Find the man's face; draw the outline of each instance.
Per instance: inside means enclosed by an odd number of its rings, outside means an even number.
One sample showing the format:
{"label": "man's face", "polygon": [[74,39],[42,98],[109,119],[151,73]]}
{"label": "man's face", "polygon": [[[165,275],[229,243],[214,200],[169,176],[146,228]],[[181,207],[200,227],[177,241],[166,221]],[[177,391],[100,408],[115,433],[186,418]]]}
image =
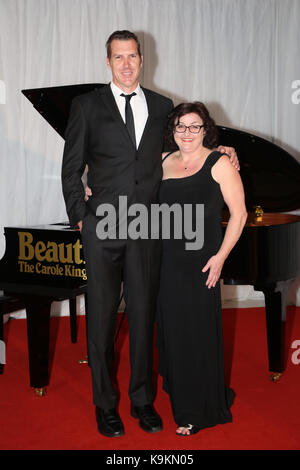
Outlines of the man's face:
{"label": "man's face", "polygon": [[120,40],[114,39],[111,43],[111,57],[106,59],[108,67],[110,67],[112,74],[112,81],[122,90],[129,95],[133,90],[134,91],[138,84],[142,65],[143,57],[139,56],[136,42],[134,39],[124,40]]}

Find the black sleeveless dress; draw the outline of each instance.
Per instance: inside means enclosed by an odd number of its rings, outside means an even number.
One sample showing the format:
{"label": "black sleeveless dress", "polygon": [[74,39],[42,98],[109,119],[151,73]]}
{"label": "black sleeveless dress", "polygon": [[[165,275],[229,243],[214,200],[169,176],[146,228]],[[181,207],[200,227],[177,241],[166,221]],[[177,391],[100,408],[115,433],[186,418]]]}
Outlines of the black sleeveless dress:
{"label": "black sleeveless dress", "polygon": [[[170,397],[174,418],[178,426],[193,424],[202,428],[233,421],[229,409],[233,400],[233,392],[225,387],[224,382],[223,349],[220,286],[219,282],[209,289],[205,284],[209,272],[202,273],[202,269],[210,258],[218,251],[222,241],[221,219],[224,202],[219,184],[212,178],[211,169],[222,154],[217,151],[212,151],[198,172],[190,176],[163,180],[160,189],[160,204],[180,204],[183,212],[183,204],[192,204],[195,210],[196,204],[204,204],[204,243],[202,248],[197,250],[186,250],[186,243],[191,241],[184,238],[178,239],[172,237],[163,241],[160,287],[157,317],[157,344],[159,351],[159,372],[163,378],[163,387]],[[193,210],[193,223],[196,223],[196,211]]]}

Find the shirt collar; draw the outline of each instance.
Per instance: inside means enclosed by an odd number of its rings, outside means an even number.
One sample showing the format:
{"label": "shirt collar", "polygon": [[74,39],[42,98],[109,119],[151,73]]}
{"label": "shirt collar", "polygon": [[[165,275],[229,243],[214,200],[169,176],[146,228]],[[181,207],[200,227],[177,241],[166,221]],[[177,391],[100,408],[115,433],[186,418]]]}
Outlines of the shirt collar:
{"label": "shirt collar", "polygon": [[[112,92],[115,97],[120,97],[121,94],[127,94],[122,90],[113,82],[110,83],[110,84]],[[137,96],[141,97],[142,95],[142,91],[139,83],[134,91],[135,92]]]}

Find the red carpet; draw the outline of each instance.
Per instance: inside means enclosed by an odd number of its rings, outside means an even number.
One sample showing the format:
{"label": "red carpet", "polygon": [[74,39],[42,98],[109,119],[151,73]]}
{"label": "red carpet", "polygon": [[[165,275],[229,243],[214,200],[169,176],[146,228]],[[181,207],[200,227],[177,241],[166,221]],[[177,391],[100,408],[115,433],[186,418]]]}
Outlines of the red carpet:
{"label": "red carpet", "polygon": [[[85,332],[85,320],[82,316],[78,318],[78,342],[74,345],[70,341],[69,318],[51,318],[51,347],[52,357],[51,380],[45,398],[36,397],[29,385],[26,327],[26,320],[11,320],[5,327],[4,332],[7,349],[7,363],[3,374],[0,378],[0,409],[1,449],[77,449],[88,450],[99,449],[114,450],[118,449],[187,450],[204,449],[208,450],[221,449],[268,449],[300,449],[300,366],[292,363],[291,356],[294,351],[291,347],[292,342],[300,339],[300,308],[288,307],[287,345],[288,357],[286,371],[278,383],[273,383],[269,380],[264,309],[223,309],[226,380],[237,395],[232,409],[233,423],[218,426],[204,430],[188,438],[175,436],[175,425],[172,418],[168,397],[161,389],[161,379],[158,377],[157,396],[154,405],[163,418],[164,432],[149,435],[140,429],[136,420],[130,417],[130,407],[127,393],[129,380],[128,341],[127,322],[123,323],[118,341],[119,362],[118,373],[121,395],[119,411],[125,426],[125,436],[113,439],[102,437],[97,431],[91,396],[90,371],[88,365],[79,365],[78,360],[86,355]],[[155,364],[157,364],[157,354],[155,350]]]}

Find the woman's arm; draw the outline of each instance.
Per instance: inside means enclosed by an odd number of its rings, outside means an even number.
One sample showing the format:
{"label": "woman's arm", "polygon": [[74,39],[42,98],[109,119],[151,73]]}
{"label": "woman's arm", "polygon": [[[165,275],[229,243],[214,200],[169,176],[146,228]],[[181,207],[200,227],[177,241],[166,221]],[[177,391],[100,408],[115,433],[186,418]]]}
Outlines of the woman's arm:
{"label": "woman's arm", "polygon": [[247,213],[245,205],[244,191],[240,175],[230,162],[227,157],[221,157],[212,169],[212,176],[219,184],[224,200],[228,207],[230,215],[224,238],[219,251],[212,257],[209,260],[202,270],[204,273],[209,269],[209,273],[206,284],[209,288],[215,286],[221,274],[223,265],[230,252],[238,240],[241,234],[247,218]]}

